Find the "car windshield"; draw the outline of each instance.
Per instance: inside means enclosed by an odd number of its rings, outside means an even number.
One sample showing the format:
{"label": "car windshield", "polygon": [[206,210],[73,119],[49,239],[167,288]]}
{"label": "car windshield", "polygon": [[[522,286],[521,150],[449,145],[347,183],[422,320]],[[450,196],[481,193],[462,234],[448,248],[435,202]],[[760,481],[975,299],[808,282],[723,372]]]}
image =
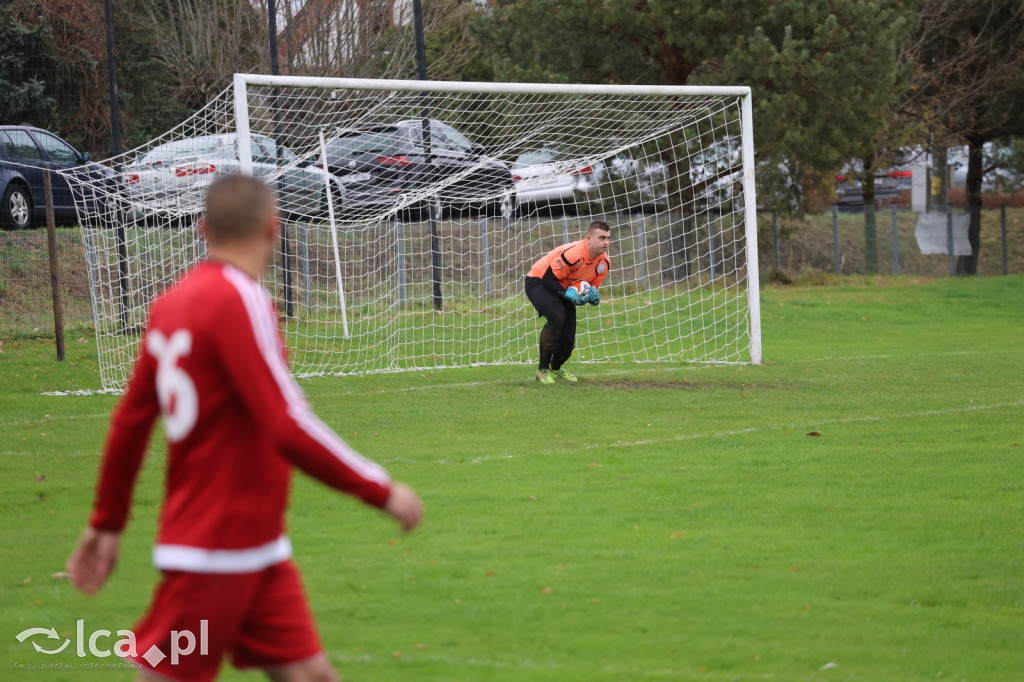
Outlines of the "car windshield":
{"label": "car windshield", "polygon": [[350,133],[342,137],[334,139],[327,143],[327,154],[332,157],[344,157],[367,153],[374,153],[386,151],[400,145],[403,140],[396,128],[389,129]]}
{"label": "car windshield", "polygon": [[555,150],[549,149],[540,149],[538,150],[532,150],[522,153],[514,162],[513,167],[518,168],[549,163],[555,160],[558,154]]}
{"label": "car windshield", "polygon": [[176,160],[188,158],[213,156],[224,147],[224,141],[220,138],[194,138],[168,143],[152,149],[138,163],[146,165],[161,165]]}

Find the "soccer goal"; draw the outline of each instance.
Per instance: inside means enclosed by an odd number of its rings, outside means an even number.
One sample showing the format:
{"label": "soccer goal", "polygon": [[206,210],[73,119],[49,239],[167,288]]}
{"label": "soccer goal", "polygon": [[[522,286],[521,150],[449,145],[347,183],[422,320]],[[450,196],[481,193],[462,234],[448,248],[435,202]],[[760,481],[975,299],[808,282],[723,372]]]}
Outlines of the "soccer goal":
{"label": "soccer goal", "polygon": [[523,279],[532,262],[561,244],[581,239],[592,220],[612,226],[611,271],[602,289],[601,306],[581,309],[575,358],[576,362],[761,362],[751,95],[746,87],[679,87],[473,83],[284,77],[237,74],[232,87],[174,130],[110,162],[117,173],[103,185],[76,187],[86,244],[104,389],[125,384],[149,302],[205,253],[196,228],[209,182],[226,173],[258,175],[275,188],[284,220],[279,252],[264,283],[275,298],[297,375],[394,371],[536,361],[539,321],[523,292]]}

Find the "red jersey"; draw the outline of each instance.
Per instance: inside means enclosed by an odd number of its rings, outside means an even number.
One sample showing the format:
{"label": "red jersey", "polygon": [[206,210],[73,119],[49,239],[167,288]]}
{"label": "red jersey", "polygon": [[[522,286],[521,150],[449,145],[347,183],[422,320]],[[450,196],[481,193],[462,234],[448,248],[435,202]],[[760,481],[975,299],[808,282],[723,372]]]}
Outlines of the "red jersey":
{"label": "red jersey", "polygon": [[529,277],[543,278],[549,268],[565,289],[578,280],[585,280],[595,287],[599,287],[605,278],[610,268],[610,259],[603,253],[594,258],[590,258],[585,239],[579,241],[563,245],[551,251],[533,264],[528,273]]}
{"label": "red jersey", "polygon": [[168,445],[165,499],[153,558],[156,568],[204,573],[246,573],[261,570],[292,556],[284,521],[293,464],[332,487],[353,494],[369,504],[382,508],[390,492],[390,478],[383,468],[359,455],[314,415],[289,370],[273,304],[260,284],[233,266],[210,262],[200,264],[154,302],[131,380],[112,418],[90,524],[98,530],[119,531],[125,527],[133,488],[156,417],[162,413]]}

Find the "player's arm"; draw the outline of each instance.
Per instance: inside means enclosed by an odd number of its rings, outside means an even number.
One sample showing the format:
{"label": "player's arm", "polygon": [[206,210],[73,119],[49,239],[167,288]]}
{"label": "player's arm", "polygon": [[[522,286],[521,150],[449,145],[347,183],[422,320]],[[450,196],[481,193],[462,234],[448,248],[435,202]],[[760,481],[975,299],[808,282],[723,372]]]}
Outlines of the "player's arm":
{"label": "player's arm", "polygon": [[305,473],[336,489],[350,494],[373,506],[383,509],[394,516],[407,531],[418,523],[422,510],[419,500],[409,488],[393,481],[380,465],[363,457],[315,416],[286,365],[279,342],[276,319],[261,294],[257,297],[243,291],[244,305],[227,305],[219,317],[221,323],[217,333],[218,353],[239,396],[244,400],[249,411],[265,424],[276,448]]}
{"label": "player's arm", "polygon": [[131,505],[132,493],[159,409],[159,405],[155,388],[155,362],[145,351],[145,340],[142,342],[139,356],[125,394],[113,414],[104,451],[93,510],[88,525],[67,562],[66,567],[73,586],[87,594],[93,594],[103,586],[112,572],[117,560],[120,534],[126,525]]}
{"label": "player's arm", "polygon": [[572,270],[579,259],[573,260],[572,247],[564,250],[552,263],[545,272],[542,278],[543,285],[551,292],[570,301],[576,305],[580,305],[583,301],[575,291],[565,283],[572,281]]}
{"label": "player's arm", "polygon": [[545,289],[560,297],[566,297],[568,289],[553,271],[550,266],[545,272],[541,280]]}

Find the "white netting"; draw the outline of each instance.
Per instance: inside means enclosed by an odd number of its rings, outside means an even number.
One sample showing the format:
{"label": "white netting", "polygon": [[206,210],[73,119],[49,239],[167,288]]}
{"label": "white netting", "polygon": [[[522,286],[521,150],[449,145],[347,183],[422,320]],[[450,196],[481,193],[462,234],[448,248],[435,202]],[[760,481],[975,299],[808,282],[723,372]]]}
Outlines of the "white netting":
{"label": "white netting", "polygon": [[247,77],[247,87],[228,90],[176,129],[108,163],[117,170],[111,181],[76,186],[92,278],[103,387],[124,385],[149,301],[205,254],[195,228],[209,181],[226,173],[250,171],[275,186],[287,220],[279,254],[265,282],[277,300],[296,374],[365,372],[535,361],[540,322],[523,293],[523,279],[532,262],[562,243],[581,239],[591,220],[604,220],[612,226],[612,269],[602,289],[602,305],[580,309],[576,361],[758,361],[756,244],[749,243],[752,189],[744,194],[741,113],[744,94],[693,94],[683,87],[642,94],[630,90],[516,92],[514,84],[398,83],[384,90],[379,81],[282,79],[274,87],[251,83],[268,77]]}

